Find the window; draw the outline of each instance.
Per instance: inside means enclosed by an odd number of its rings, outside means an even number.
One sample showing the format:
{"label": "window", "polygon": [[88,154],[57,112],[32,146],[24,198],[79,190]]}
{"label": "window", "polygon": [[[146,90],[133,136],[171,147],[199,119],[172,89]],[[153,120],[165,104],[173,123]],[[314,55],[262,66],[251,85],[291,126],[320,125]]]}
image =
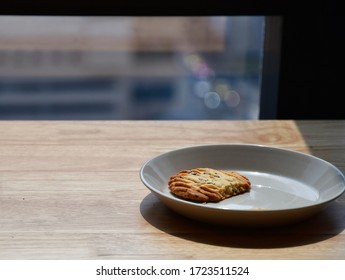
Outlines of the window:
{"label": "window", "polygon": [[259,119],[262,80],[265,31],[265,16],[259,16],[93,16],[0,16],[0,119],[198,119]]}

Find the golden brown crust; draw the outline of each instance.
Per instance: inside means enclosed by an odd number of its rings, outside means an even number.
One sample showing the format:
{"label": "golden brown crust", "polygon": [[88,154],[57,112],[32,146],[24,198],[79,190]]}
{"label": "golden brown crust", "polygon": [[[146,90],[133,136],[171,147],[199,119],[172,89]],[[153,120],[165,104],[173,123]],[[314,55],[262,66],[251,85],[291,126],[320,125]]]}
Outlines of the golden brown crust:
{"label": "golden brown crust", "polygon": [[210,168],[194,168],[196,169],[183,170],[170,177],[170,179],[168,183],[170,191],[174,194],[182,198],[189,200],[201,202],[218,202],[227,198],[249,191],[251,184],[248,178],[234,171],[217,170]]}

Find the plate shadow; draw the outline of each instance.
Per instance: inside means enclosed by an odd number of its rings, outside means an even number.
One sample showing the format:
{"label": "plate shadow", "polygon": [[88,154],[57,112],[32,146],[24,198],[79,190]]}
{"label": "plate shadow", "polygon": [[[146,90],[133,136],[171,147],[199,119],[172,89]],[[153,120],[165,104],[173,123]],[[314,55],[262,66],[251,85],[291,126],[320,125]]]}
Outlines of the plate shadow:
{"label": "plate shadow", "polygon": [[177,237],[196,242],[225,247],[261,249],[282,248],[300,246],[319,242],[334,237],[343,231],[345,227],[345,223],[338,220],[343,218],[338,215],[332,215],[332,213],[345,213],[345,207],[335,201],[331,203],[327,208],[321,211],[310,218],[301,222],[284,226],[264,228],[239,228],[214,225],[208,224],[187,218],[171,210],[157,198],[154,194],[150,193],[142,201],[140,205],[140,211],[143,218],[150,224],[160,230]]}

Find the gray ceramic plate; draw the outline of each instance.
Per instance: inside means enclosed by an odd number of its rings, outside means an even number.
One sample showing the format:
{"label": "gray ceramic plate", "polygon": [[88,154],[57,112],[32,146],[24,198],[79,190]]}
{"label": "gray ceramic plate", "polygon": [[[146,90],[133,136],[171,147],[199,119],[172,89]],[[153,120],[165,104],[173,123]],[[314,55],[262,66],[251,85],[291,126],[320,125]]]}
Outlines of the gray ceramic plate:
{"label": "gray ceramic plate", "polygon": [[[259,145],[227,144],[223,145],[208,145],[189,147],[168,152],[160,155],[146,162],[140,170],[140,177],[145,186],[153,193],[167,206],[178,213],[190,218],[209,223],[230,226],[259,227],[281,225],[299,221],[309,217],[319,211],[342,194],[345,189],[345,179],[343,173],[333,165],[317,157],[290,150]],[[226,199],[217,203],[196,203],[179,198],[170,193],[168,186],[168,181],[171,176],[183,169],[189,169],[198,167],[208,167],[218,169],[233,170],[239,172],[248,177],[252,185],[250,192]]]}

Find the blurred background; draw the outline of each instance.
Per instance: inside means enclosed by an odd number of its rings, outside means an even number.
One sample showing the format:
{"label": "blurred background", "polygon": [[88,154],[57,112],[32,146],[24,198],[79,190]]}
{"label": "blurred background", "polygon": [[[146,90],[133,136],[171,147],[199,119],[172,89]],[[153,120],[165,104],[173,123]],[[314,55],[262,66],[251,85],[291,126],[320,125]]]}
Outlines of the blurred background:
{"label": "blurred background", "polygon": [[154,16],[102,16],[25,16],[5,15],[0,17],[0,119],[5,120],[27,119],[32,120],[65,120],[102,119],[106,120],[175,119],[258,119],[259,115],[265,31],[265,16],[178,16],[174,17]]}

